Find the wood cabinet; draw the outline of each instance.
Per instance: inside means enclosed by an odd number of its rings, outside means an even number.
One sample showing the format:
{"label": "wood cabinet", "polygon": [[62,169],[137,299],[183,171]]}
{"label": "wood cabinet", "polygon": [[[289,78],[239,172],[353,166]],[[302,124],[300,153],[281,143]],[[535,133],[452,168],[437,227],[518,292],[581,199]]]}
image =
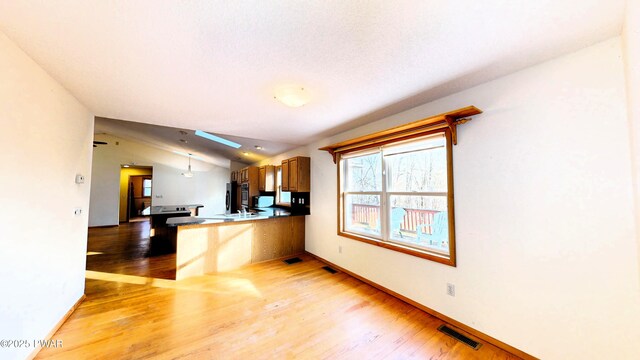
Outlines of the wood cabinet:
{"label": "wood cabinet", "polygon": [[259,171],[258,167],[250,166],[239,170],[240,174],[240,178],[239,182],[244,183],[245,183],[249,182],[253,184],[255,181],[256,187],[258,183]]}
{"label": "wood cabinet", "polygon": [[180,280],[194,276],[200,276],[204,274],[234,270],[248,264],[304,253],[305,235],[305,216],[289,216],[260,220],[253,220],[207,224],[183,225],[173,229],[176,233],[176,280]]}
{"label": "wood cabinet", "polygon": [[236,182],[240,179],[238,179],[239,175],[239,171],[231,171],[230,176],[230,181],[232,182]]}
{"label": "wood cabinet", "polygon": [[282,191],[297,192],[310,192],[310,157],[294,157],[282,161]]}
{"label": "wood cabinet", "polygon": [[289,165],[288,158],[287,160],[283,160],[281,164],[281,183],[282,191],[289,191]]}
{"label": "wood cabinet", "polygon": [[266,221],[255,221],[251,254],[251,263],[254,263],[302,253],[304,252],[305,234],[305,220],[304,216],[292,216],[280,218],[270,219]]}
{"label": "wood cabinet", "polygon": [[275,191],[275,166],[271,165],[267,165],[259,167],[259,191],[271,192]]}

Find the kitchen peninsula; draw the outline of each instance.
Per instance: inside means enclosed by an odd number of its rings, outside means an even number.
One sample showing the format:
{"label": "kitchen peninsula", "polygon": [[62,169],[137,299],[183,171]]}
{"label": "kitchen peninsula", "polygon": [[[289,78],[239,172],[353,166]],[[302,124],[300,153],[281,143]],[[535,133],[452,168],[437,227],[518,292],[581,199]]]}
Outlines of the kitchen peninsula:
{"label": "kitchen peninsula", "polygon": [[142,211],[142,215],[149,216],[151,220],[150,225],[151,225],[149,237],[150,237],[150,246],[149,255],[155,255],[169,253],[175,251],[175,244],[172,240],[176,238],[172,233],[172,229],[167,228],[167,220],[173,217],[198,216],[199,210],[204,205],[198,204],[187,204],[184,205],[150,206]]}
{"label": "kitchen peninsula", "polygon": [[233,270],[248,264],[285,257],[298,254],[304,252],[305,224],[304,216],[294,215],[285,210],[274,208],[260,213],[224,215],[210,218],[186,217],[174,217],[167,220],[167,225],[175,230],[176,248],[176,280],[217,272]]}

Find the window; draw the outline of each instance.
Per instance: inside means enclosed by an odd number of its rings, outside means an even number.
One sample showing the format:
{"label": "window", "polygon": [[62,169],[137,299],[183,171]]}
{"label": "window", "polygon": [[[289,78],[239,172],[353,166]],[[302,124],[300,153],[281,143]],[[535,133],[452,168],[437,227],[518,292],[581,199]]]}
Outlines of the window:
{"label": "window", "polygon": [[151,196],[152,180],[150,179],[144,179],[143,182],[143,197],[149,197]]}
{"label": "window", "polygon": [[276,186],[277,190],[276,195],[276,204],[286,204],[286,205],[290,204],[291,200],[291,193],[282,191],[282,166],[277,166]]}
{"label": "window", "polygon": [[456,265],[454,222],[452,146],[457,144],[457,127],[472,119],[468,118],[483,112],[473,105],[401,125],[374,133],[319,148],[328,152],[338,166],[338,234],[350,238],[453,266]]}
{"label": "window", "polygon": [[340,161],[340,184],[342,216],[341,230],[345,234],[383,243],[388,247],[393,247],[435,258],[448,262],[451,256],[448,202],[449,195],[448,186],[447,138],[443,132],[411,140],[393,143],[370,149],[343,155]]}

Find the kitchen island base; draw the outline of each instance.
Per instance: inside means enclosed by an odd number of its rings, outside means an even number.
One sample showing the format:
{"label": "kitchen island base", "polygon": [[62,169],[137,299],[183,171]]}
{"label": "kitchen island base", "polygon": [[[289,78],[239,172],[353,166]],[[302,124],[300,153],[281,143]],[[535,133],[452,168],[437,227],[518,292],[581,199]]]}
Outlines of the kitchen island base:
{"label": "kitchen island base", "polygon": [[176,280],[217,272],[234,270],[245,265],[295,255],[304,252],[305,223],[305,216],[288,216],[278,218],[209,224],[198,224],[178,226],[176,240]]}

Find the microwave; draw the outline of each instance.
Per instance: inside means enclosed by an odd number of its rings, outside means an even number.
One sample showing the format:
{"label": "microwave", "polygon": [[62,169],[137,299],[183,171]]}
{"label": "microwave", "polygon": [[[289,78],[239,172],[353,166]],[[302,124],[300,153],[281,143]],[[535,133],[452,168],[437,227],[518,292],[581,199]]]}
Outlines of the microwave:
{"label": "microwave", "polygon": [[274,200],[275,200],[274,196],[254,196],[253,199],[253,208],[265,208],[274,205]]}

